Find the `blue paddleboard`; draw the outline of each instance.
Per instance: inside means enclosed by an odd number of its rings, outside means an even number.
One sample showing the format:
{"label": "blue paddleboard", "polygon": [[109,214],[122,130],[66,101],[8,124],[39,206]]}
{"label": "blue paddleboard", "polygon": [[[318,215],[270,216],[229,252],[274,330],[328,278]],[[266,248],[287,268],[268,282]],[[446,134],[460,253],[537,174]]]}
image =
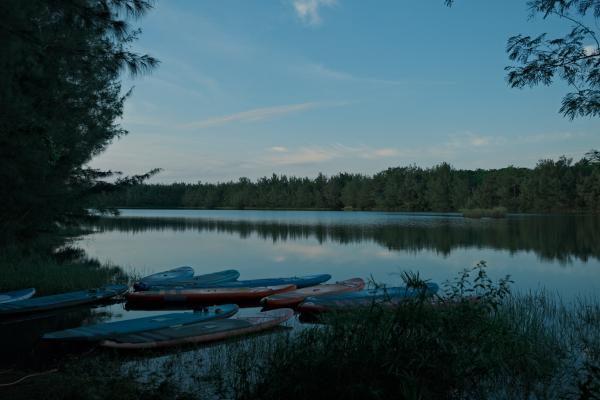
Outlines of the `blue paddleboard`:
{"label": "blue paddleboard", "polygon": [[143,288],[149,286],[172,280],[184,280],[191,279],[194,275],[195,272],[193,268],[189,266],[181,266],[170,270],[164,271],[149,275],[145,277],[141,278],[139,282],[134,283],[134,290],[143,290]]}
{"label": "blue paddleboard", "polygon": [[35,288],[29,288],[15,291],[0,293],[0,303],[6,303],[23,300],[30,298],[35,294]]}
{"label": "blue paddleboard", "polygon": [[121,335],[134,334],[160,329],[186,325],[220,319],[227,318],[235,314],[238,310],[238,306],[233,304],[227,304],[223,305],[207,307],[195,312],[183,312],[152,316],[127,320],[104,323],[86,326],[48,333],[42,337],[46,340],[71,341],[97,341],[110,338]]}
{"label": "blue paddleboard", "polygon": [[158,290],[170,288],[172,289],[193,288],[248,288],[274,286],[285,285],[294,285],[298,288],[313,286],[328,281],[332,276],[328,274],[320,274],[318,275],[314,275],[298,277],[275,278],[246,280],[207,285],[202,282],[189,282],[191,281],[177,283],[173,282],[173,286],[166,287],[161,285],[151,289]]}
{"label": "blue paddleboard", "polygon": [[106,285],[102,287],[80,291],[59,294],[32,298],[24,300],[0,304],[0,316],[5,316],[51,310],[63,308],[96,302],[108,299],[125,293],[130,288],[126,285]]}
{"label": "blue paddleboard", "polygon": [[193,276],[183,279],[173,279],[151,282],[140,281],[138,284],[134,285],[135,290],[139,291],[150,290],[154,290],[157,288],[167,289],[165,288],[188,288],[209,287],[227,282],[234,281],[238,279],[240,275],[239,271],[231,269],[212,273]]}

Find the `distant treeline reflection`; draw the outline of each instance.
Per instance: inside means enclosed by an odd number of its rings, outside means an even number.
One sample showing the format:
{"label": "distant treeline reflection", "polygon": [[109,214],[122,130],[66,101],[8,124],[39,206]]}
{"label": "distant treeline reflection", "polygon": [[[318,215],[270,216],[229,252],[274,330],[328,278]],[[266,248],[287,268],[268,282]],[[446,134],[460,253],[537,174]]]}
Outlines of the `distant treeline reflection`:
{"label": "distant treeline reflection", "polygon": [[540,259],[568,263],[575,259],[586,261],[590,258],[600,260],[600,217],[590,216],[525,216],[496,220],[470,220],[459,218],[437,219],[433,221],[413,218],[406,221],[381,224],[330,224],[266,221],[225,220],[182,218],[158,218],[136,217],[100,218],[88,227],[102,232],[119,231],[138,233],[148,231],[161,231],[165,230],[227,233],[245,238],[255,235],[265,240],[280,241],[315,238],[321,243],[329,241],[344,244],[372,241],[389,250],[416,252],[424,250],[432,250],[445,256],[460,248],[487,248],[512,252],[523,251],[533,251]]}

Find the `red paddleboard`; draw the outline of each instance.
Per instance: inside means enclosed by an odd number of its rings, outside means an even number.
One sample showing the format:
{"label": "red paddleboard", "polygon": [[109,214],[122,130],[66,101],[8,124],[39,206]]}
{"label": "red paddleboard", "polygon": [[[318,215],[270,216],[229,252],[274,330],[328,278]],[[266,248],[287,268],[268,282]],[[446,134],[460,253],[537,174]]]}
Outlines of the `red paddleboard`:
{"label": "red paddleboard", "polygon": [[303,288],[288,292],[271,295],[262,299],[261,301],[261,305],[266,308],[295,307],[310,296],[318,296],[328,294],[348,292],[358,291],[364,289],[365,283],[361,278],[354,278],[332,284],[324,284]]}
{"label": "red paddleboard", "polygon": [[296,285],[279,285],[274,286],[247,288],[214,288],[192,289],[177,289],[153,291],[133,292],[126,295],[127,301],[135,304],[152,306],[163,305],[169,305],[190,303],[199,304],[210,304],[210,305],[231,303],[238,304],[245,304],[259,301],[263,297],[279,293],[295,290]]}
{"label": "red paddleboard", "polygon": [[182,325],[139,333],[118,336],[101,342],[102,346],[120,349],[142,349],[168,347],[193,343],[204,343],[227,339],[238,336],[263,331],[275,327],[293,316],[293,309],[280,309],[261,312],[248,316],[187,325]]}

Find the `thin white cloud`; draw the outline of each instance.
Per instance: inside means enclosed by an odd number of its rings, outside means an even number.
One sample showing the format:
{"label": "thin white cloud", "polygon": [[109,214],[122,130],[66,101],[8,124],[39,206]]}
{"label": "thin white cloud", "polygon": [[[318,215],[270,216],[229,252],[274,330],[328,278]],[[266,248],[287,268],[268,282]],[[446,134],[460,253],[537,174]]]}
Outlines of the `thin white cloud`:
{"label": "thin white cloud", "polygon": [[397,156],[401,153],[397,150],[399,149],[391,148],[384,148],[380,149],[373,150],[373,154],[380,157],[392,157]]}
{"label": "thin white cloud", "polygon": [[446,85],[453,83],[449,81],[425,80],[413,78],[409,80],[407,79],[400,80],[392,79],[384,79],[360,76],[357,76],[347,72],[334,69],[331,68],[319,63],[308,62],[303,64],[291,66],[291,69],[296,72],[303,75],[323,79],[329,80],[350,82],[367,84],[390,85],[392,86],[414,84],[423,85]]}
{"label": "thin white cloud", "polygon": [[[397,157],[405,153],[402,150],[394,148],[374,148],[366,146],[351,147],[339,143],[328,146],[324,146],[302,147],[292,150],[285,148],[285,151],[281,151],[276,154],[270,154],[260,160],[262,163],[279,166],[290,165],[297,165],[319,163],[327,162],[335,159],[346,158],[354,158],[371,159],[380,158]],[[273,153],[273,147],[268,150]]]}
{"label": "thin white cloud", "polygon": [[286,154],[267,157],[265,161],[270,164],[279,166],[286,165],[296,165],[314,163],[319,163],[331,160],[338,156],[336,153],[328,149],[316,148],[301,148]]}
{"label": "thin white cloud", "polygon": [[468,132],[467,133],[453,136],[450,140],[443,144],[442,147],[448,150],[461,149],[479,149],[487,147],[501,145],[507,141],[503,137],[489,136]]}
{"label": "thin white cloud", "polygon": [[522,143],[543,143],[558,142],[565,141],[582,137],[588,136],[588,133],[562,132],[552,132],[548,133],[536,134],[520,136],[516,139]]}
{"label": "thin white cloud", "polygon": [[198,121],[180,125],[181,128],[204,128],[218,126],[235,122],[253,122],[273,118],[279,116],[313,109],[335,107],[345,106],[350,102],[307,102],[305,103],[277,106],[253,109],[232,114],[213,117]]}
{"label": "thin white cloud", "polygon": [[298,69],[302,72],[323,78],[337,80],[356,80],[357,78],[351,74],[342,71],[334,70],[325,66],[321,64],[315,63],[309,63],[295,69]]}
{"label": "thin white cloud", "polygon": [[281,153],[288,152],[288,150],[286,147],[282,146],[272,146],[267,149],[268,151],[273,152]]}
{"label": "thin white cloud", "polygon": [[353,147],[338,143],[326,146],[305,146],[293,149],[281,146],[267,148],[268,154],[264,154],[258,161],[258,164],[274,166],[294,166],[316,164],[344,160],[375,160],[388,159],[390,164],[414,162],[416,160],[444,161],[455,162],[466,156],[480,155],[484,154],[488,155],[507,150],[508,147],[517,144],[526,145],[544,141],[553,142],[565,141],[585,135],[566,132],[560,133],[539,134],[522,136],[509,140],[505,137],[479,134],[467,132],[463,134],[451,136],[450,139],[437,145],[430,145],[422,147],[403,148],[393,147],[374,147],[363,145]]}
{"label": "thin white cloud", "polygon": [[320,9],[323,7],[331,7],[337,4],[337,0],[293,0],[293,6],[298,17],[304,22],[310,25],[317,25],[321,23],[322,19],[320,13]]}
{"label": "thin white cloud", "polygon": [[590,56],[599,54],[599,50],[597,46],[595,45],[586,45],[588,46],[584,46],[584,51],[585,55]]}

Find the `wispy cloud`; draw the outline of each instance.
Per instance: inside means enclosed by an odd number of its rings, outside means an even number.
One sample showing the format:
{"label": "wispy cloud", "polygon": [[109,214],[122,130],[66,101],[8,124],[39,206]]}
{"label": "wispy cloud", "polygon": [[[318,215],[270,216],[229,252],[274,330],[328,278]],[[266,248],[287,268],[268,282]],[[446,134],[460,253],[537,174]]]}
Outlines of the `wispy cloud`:
{"label": "wispy cloud", "polygon": [[474,149],[501,145],[506,143],[506,139],[502,137],[478,134],[470,132],[463,133],[464,134],[452,136],[449,141],[446,142],[441,146],[449,150],[462,149]]}
{"label": "wispy cloud", "polygon": [[218,126],[235,122],[253,122],[272,118],[288,114],[314,109],[336,107],[344,106],[351,103],[338,101],[339,102],[308,102],[296,104],[259,108],[249,110],[221,116],[212,117],[202,120],[180,125],[183,128],[204,128]]}
{"label": "wispy cloud", "polygon": [[289,151],[288,150],[286,147],[282,146],[273,146],[268,148],[268,151],[273,152],[281,153]]}
{"label": "wispy cloud", "polygon": [[317,163],[321,163],[341,158],[355,158],[368,159],[394,157],[400,156],[405,153],[400,149],[394,148],[374,148],[367,146],[361,146],[353,147],[337,143],[333,145],[325,146],[307,146],[298,148],[293,150],[280,146],[270,147],[268,150],[270,154],[266,155],[262,160],[263,163],[280,166],[289,165],[297,165]]}
{"label": "wispy cloud", "polygon": [[319,163],[331,160],[339,155],[335,151],[331,151],[331,149],[315,148],[309,148],[305,147],[283,154],[267,157],[265,161],[269,164],[281,166],[282,165],[294,165],[314,163]]}
{"label": "wispy cloud", "polygon": [[595,45],[586,45],[588,46],[584,46],[584,51],[585,55],[589,56],[598,54],[599,52],[599,50],[597,46]]}
{"label": "wispy cloud", "polygon": [[293,6],[296,13],[302,21],[310,25],[317,25],[321,23],[322,19],[320,13],[320,9],[323,7],[331,7],[337,4],[337,0],[293,0]]}
{"label": "wispy cloud", "polygon": [[526,135],[520,136],[517,138],[518,142],[523,143],[542,143],[559,142],[585,137],[590,135],[586,133],[568,132],[549,132],[551,133],[546,133]]}
{"label": "wispy cloud", "polygon": [[380,157],[391,157],[398,156],[400,153],[398,149],[392,148],[384,148],[380,149],[373,150],[373,154]]}
{"label": "wispy cloud", "polygon": [[370,77],[358,76],[351,73],[330,68],[319,63],[308,62],[300,65],[294,65],[292,69],[301,74],[313,77],[330,80],[369,84],[390,85],[405,85],[409,84],[430,85],[445,85],[452,84],[452,82],[439,80],[406,79],[399,80],[397,79],[383,79]]}
{"label": "wispy cloud", "polygon": [[257,163],[272,166],[283,166],[306,165],[345,160],[380,160],[387,159],[386,163],[392,164],[413,162],[417,160],[433,164],[443,161],[456,162],[467,156],[484,155],[489,156],[499,152],[507,151],[516,144],[525,145],[543,142],[560,142],[586,135],[570,133],[555,133],[526,135],[509,139],[505,137],[466,132],[462,134],[450,136],[448,140],[432,145],[413,147],[374,147],[365,145],[351,146],[338,143],[325,146],[304,146],[294,149],[281,146],[269,147]]}

